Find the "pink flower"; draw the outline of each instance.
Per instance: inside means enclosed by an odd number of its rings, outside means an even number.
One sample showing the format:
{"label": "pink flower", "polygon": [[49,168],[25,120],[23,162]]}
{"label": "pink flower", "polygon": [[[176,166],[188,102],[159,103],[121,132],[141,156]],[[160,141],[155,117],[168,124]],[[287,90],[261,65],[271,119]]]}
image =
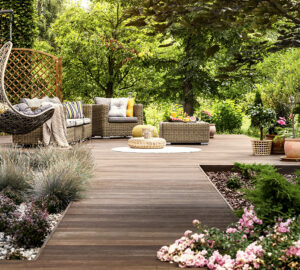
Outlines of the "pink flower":
{"label": "pink flower", "polygon": [[210,117],[212,117],[212,114],[208,111],[204,110],[203,112]]}
{"label": "pink flower", "polygon": [[293,119],[294,118],[293,114],[290,114],[290,118]]}
{"label": "pink flower", "polygon": [[289,249],[286,250],[286,255],[289,256],[295,256],[300,257],[300,240],[299,240],[295,242],[293,242],[294,246],[290,246]]}
{"label": "pink flower", "polygon": [[192,232],[191,230],[187,230],[186,232],[185,230],[184,236],[188,237]]}
{"label": "pink flower", "polygon": [[282,233],[286,233],[290,231],[289,229],[289,225],[290,225],[292,221],[293,220],[289,219],[285,222],[282,222],[278,223],[280,224],[276,223],[274,228],[275,230],[275,232]]}
{"label": "pink flower", "polygon": [[285,121],[280,119],[281,120],[277,120],[277,123],[282,126],[285,126],[286,124],[286,122]]}
{"label": "pink flower", "polygon": [[238,231],[236,228],[228,228],[226,231],[227,235],[228,234],[234,233]]}
{"label": "pink flower", "polygon": [[192,223],[193,223],[194,226],[196,226],[200,224],[200,221],[198,219],[194,219]]}

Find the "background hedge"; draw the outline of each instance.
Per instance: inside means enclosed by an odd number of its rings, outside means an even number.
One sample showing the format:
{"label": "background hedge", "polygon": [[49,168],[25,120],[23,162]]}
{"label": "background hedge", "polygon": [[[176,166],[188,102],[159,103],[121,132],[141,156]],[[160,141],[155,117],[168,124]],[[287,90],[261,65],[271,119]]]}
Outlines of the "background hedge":
{"label": "background hedge", "polygon": [[[32,48],[35,39],[38,33],[37,30],[37,18],[35,8],[35,0],[0,0],[0,10],[8,9],[12,9],[14,12],[13,38],[14,47]],[[4,15],[0,16],[0,45],[9,40],[9,15]]]}

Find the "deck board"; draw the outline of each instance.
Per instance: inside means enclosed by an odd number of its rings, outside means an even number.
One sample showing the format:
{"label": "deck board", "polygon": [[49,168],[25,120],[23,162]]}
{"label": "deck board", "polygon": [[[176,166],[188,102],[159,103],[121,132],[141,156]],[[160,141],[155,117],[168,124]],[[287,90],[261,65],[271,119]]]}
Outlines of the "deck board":
{"label": "deck board", "polygon": [[[91,148],[95,162],[95,173],[84,199],[71,205],[59,226],[37,260],[32,262],[22,262],[0,261],[0,269],[78,269],[137,270],[174,269],[174,265],[159,262],[155,257],[157,249],[161,246],[171,243],[177,238],[181,236],[186,229],[192,229],[191,223],[193,219],[197,218],[204,224],[224,228],[236,219],[227,204],[211,184],[199,165],[231,165],[234,161],[245,162],[257,162],[275,164],[282,164],[277,156],[263,157],[255,157],[251,155],[251,147],[248,137],[241,135],[218,136],[207,145],[202,146],[196,145],[190,146],[199,148],[203,151],[195,153],[169,154],[143,154],[112,152],[112,148],[126,145],[126,140],[122,139],[103,140],[99,139],[91,141],[85,145]],[[9,139],[0,137],[0,143],[10,143]]]}

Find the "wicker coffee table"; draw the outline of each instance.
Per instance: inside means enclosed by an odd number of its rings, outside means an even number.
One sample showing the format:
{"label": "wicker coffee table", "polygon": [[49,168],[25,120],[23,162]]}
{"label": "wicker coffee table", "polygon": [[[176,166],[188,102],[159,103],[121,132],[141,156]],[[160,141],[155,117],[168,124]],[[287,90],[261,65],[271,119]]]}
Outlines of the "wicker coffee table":
{"label": "wicker coffee table", "polygon": [[203,122],[160,122],[160,137],[165,139],[167,142],[174,143],[209,143],[209,123]]}
{"label": "wicker coffee table", "polygon": [[160,149],[165,147],[166,145],[166,140],[162,138],[157,138],[145,139],[142,137],[136,137],[128,140],[128,144],[131,148],[146,149]]}

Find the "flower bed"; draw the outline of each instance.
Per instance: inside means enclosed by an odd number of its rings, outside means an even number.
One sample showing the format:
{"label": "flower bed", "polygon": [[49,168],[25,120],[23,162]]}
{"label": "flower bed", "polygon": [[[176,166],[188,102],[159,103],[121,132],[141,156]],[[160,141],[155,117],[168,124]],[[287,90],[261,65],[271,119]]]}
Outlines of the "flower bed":
{"label": "flower bed", "polygon": [[84,190],[86,189],[88,180],[91,176],[93,167],[93,163],[90,152],[80,148],[76,148],[67,151],[58,149],[46,148],[48,149],[36,149],[29,151],[18,150],[14,149],[6,150],[0,150],[0,259],[24,259],[33,260],[38,253],[45,240],[54,229],[59,221],[63,212],[71,201],[80,199]]}
{"label": "flower bed", "polygon": [[186,231],[182,237],[169,246],[163,246],[157,253],[158,259],[165,262],[177,263],[180,268],[190,267],[206,267],[213,270],[226,270],[241,269],[245,270],[254,269],[299,269],[300,265],[300,219],[289,219],[284,222],[279,219],[277,223],[272,227],[264,228],[262,220],[257,217],[252,205],[249,209],[245,208],[242,217],[238,222],[233,224],[224,233],[215,228],[210,228],[202,227],[198,220],[192,221],[197,231]]}
{"label": "flower bed", "polygon": [[[216,228],[209,228],[202,226],[198,220],[193,220],[196,231],[186,231],[182,237],[169,246],[164,246],[156,253],[159,260],[177,264],[180,268],[191,267],[206,267],[213,270],[234,269],[238,270],[261,269],[300,269],[300,206],[299,202],[300,196],[300,170],[293,175],[280,175],[273,166],[256,164],[249,165],[236,163],[232,172],[211,173],[217,186],[238,214],[240,208],[244,207],[238,222],[230,225],[224,233]],[[284,216],[285,221],[279,217]],[[254,203],[257,214],[252,203]]]}

